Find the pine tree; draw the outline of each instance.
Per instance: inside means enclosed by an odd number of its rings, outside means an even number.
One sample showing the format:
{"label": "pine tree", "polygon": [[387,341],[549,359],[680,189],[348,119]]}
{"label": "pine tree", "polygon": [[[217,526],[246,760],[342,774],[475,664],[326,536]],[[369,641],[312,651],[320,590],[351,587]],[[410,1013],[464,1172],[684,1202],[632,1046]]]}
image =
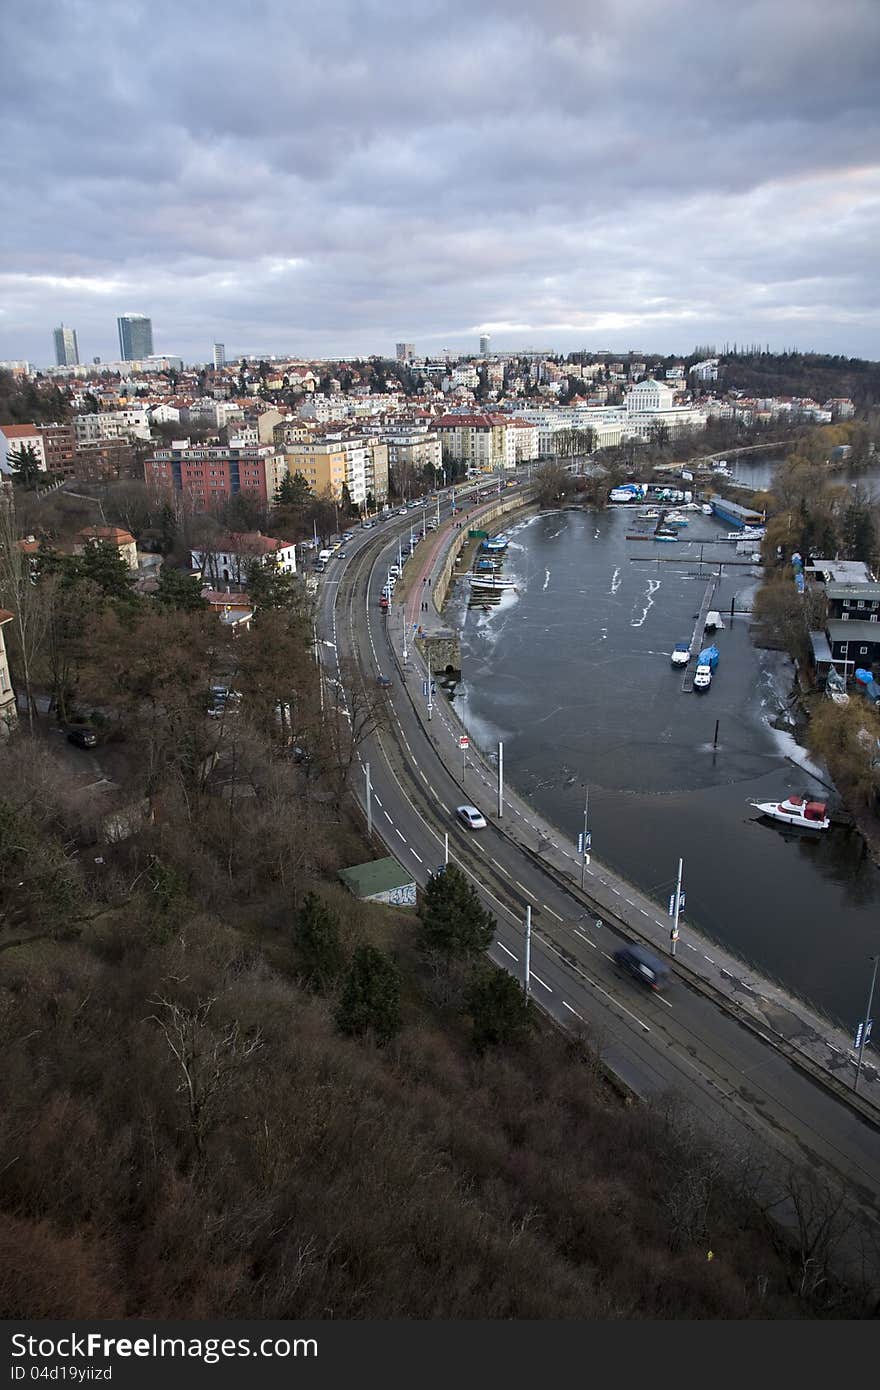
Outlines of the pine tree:
{"label": "pine tree", "polygon": [[309,892],[303,902],[294,924],[294,947],[300,971],[310,986],[321,992],[330,988],[341,974],[344,962],[344,955],[340,939],[339,919],[314,892]]}
{"label": "pine tree", "polygon": [[450,864],[429,879],[418,911],[421,922],[420,943],[423,949],[442,957],[448,968],[455,960],[468,962],[477,958],[487,950],[494,936],[495,919],[482,905],[475,889],[457,866]]}
{"label": "pine tree", "polygon": [[157,601],[167,607],[176,608],[183,611],[207,611],[209,607],[208,603],[201,594],[197,579],[167,565],[162,566],[156,595]]}
{"label": "pine tree", "polygon": [[388,1043],[399,1031],[401,1026],[400,975],[394,963],[380,951],[369,945],[361,945],[355,951],[335,1016],[337,1026],[342,1033],[358,1036],[371,1031],[380,1044]]}
{"label": "pine tree", "polygon": [[33,488],[44,473],[33,445],[26,444],[9,451],[8,456],[8,461],[14,477],[14,481],[26,488]]}
{"label": "pine tree", "polygon": [[524,1040],[530,1027],[529,1005],[522,986],[506,971],[487,964],[479,968],[467,991],[466,1004],[472,1017],[474,1046],[481,1052],[489,1046],[518,1043]]}

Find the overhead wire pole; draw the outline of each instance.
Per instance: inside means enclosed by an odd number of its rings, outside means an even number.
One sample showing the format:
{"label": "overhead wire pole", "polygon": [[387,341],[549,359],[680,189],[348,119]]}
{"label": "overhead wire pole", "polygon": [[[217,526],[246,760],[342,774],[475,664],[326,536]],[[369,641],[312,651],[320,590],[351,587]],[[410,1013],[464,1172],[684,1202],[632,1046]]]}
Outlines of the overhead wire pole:
{"label": "overhead wire pole", "polygon": [[531,926],[531,906],[527,904],[526,909],[524,956],[524,971],[523,986],[526,999],[530,997],[530,948]]}
{"label": "overhead wire pole", "polygon": [[368,838],[372,839],[372,816],[370,764],[367,762],[364,767],[365,774],[366,794],[366,804],[367,818]]}
{"label": "overhead wire pole", "polygon": [[857,1090],[862,1067],[864,1048],[870,1032],[871,1024],[871,1012],[878,968],[880,961],[880,955],[874,955],[873,960],[873,970],[865,1017],[860,1026],[860,1032],[857,1068],[853,1091]]}
{"label": "overhead wire pole", "polygon": [[681,892],[683,865],[683,860],[679,858],[677,882],[674,899],[673,926],[670,933],[671,951],[673,958],[676,953],[676,946],[679,936],[679,922],[681,898]]}
{"label": "overhead wire pole", "polygon": [[499,740],[498,747],[498,784],[497,788],[498,808],[498,816],[500,820],[503,816],[503,742]]}
{"label": "overhead wire pole", "polygon": [[582,843],[581,888],[585,889],[586,872],[586,868],[589,862],[589,841],[588,820],[589,798],[589,790],[587,786],[585,791],[584,820]]}

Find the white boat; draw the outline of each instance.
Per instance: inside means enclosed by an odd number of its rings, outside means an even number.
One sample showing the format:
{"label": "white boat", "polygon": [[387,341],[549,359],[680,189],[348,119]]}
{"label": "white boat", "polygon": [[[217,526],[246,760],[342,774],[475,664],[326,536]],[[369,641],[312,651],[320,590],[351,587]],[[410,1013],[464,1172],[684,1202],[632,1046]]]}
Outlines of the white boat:
{"label": "white boat", "polygon": [[671,664],[674,666],[687,666],[690,659],[690,645],[686,642],[678,642],[675,646],[671,654]]}
{"label": "white boat", "polygon": [[701,505],[702,514],[709,516],[713,515],[713,509],[711,504],[705,503]]}
{"label": "white boat", "polygon": [[803,796],[792,795],[780,802],[752,802],[751,805],[768,817],[790,825],[807,829],[826,830],[830,827],[831,822],[826,813],[826,804],[818,801],[812,801]]}
{"label": "white boat", "polygon": [[707,614],[705,622],[705,631],[724,630],[724,625],[720,613],[715,610],[710,610]]}

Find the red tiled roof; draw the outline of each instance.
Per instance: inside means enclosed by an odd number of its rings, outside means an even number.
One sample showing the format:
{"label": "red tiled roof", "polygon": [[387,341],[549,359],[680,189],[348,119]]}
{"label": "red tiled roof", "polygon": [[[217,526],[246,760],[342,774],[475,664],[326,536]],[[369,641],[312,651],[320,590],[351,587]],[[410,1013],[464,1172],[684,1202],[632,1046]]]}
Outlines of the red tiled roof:
{"label": "red tiled roof", "polygon": [[2,625],[14,618],[14,613],[6,610],[0,609],[0,625]]}
{"label": "red tiled roof", "polygon": [[124,529],[112,526],[88,526],[77,533],[77,539],[85,540],[108,541],[118,546],[134,543],[134,537]]}

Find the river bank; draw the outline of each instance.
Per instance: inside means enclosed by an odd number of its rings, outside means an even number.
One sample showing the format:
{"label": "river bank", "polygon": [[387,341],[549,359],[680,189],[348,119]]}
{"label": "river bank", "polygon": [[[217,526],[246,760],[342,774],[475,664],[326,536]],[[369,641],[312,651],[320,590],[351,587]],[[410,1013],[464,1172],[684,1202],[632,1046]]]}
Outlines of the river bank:
{"label": "river bank", "polygon": [[[779,653],[755,653],[743,618],[718,635],[722,664],[708,696],[683,695],[668,662],[673,644],[690,633],[701,575],[697,555],[701,536],[707,564],[730,558],[730,547],[710,549],[721,528],[709,518],[694,521],[695,542],[676,547],[676,563],[658,565],[628,552],[625,517],[612,510],[591,514],[579,510],[541,514],[513,525],[508,556],[518,586],[490,614],[468,611],[453,591],[448,616],[460,627],[464,680],[455,697],[456,710],[479,745],[487,750],[504,741],[507,778],[538,811],[574,838],[583,822],[584,793],[588,784],[594,850],[610,867],[663,901],[680,854],[684,859],[689,919],[709,936],[848,1027],[863,1005],[861,960],[876,942],[876,909],[880,902],[880,878],[857,832],[839,828],[811,840],[756,820],[749,802],[806,789],[824,795],[792,733],[771,725],[785,710],[794,677],[793,663]],[[718,607],[747,607],[759,575],[747,569],[721,573]],[[834,953],[825,928],[829,919],[838,923]]]}

